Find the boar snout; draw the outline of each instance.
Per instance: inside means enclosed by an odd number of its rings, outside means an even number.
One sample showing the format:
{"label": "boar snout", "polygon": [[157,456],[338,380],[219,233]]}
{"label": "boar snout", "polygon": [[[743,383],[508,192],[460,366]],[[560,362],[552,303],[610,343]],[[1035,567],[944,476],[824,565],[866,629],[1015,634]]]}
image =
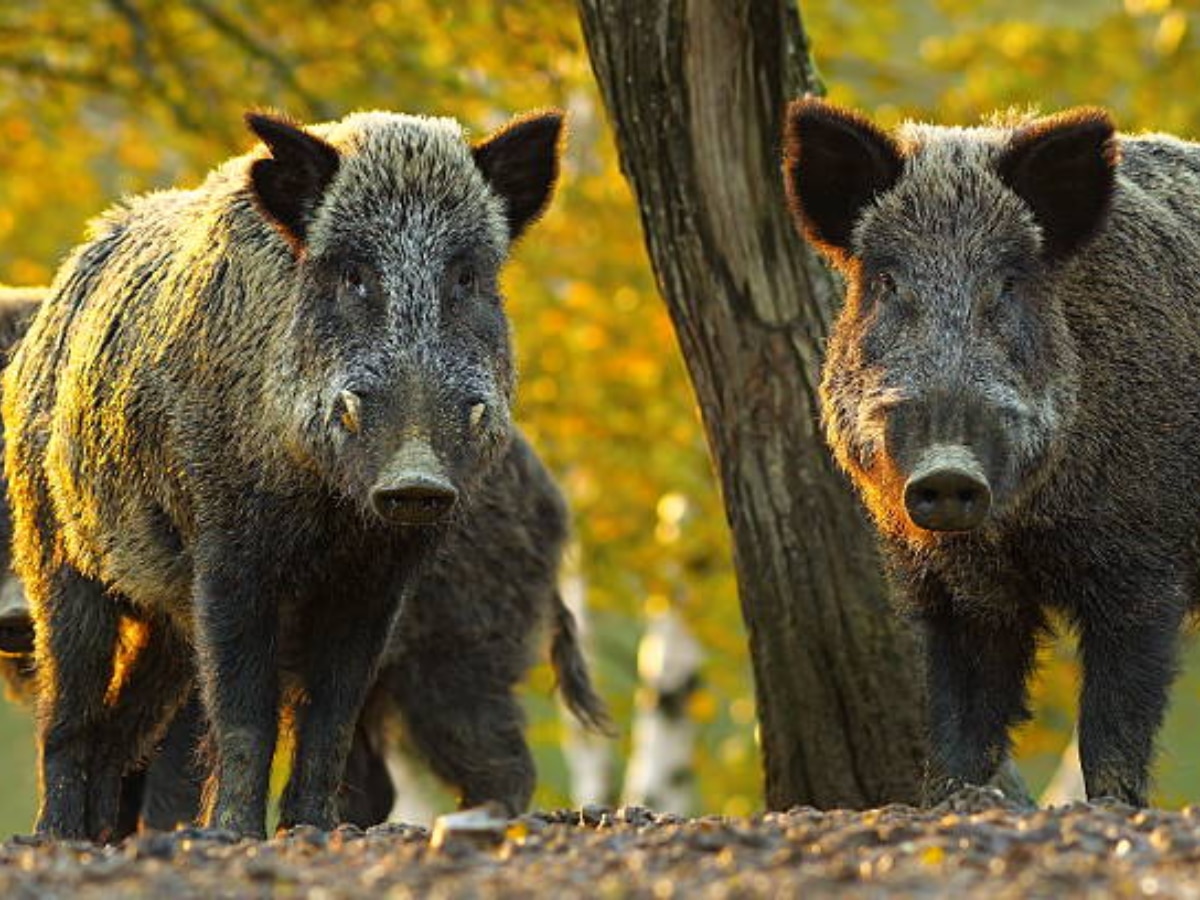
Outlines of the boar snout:
{"label": "boar snout", "polygon": [[457,500],[457,491],[446,481],[418,473],[385,487],[376,487],[371,493],[370,502],[377,515],[386,520],[397,524],[418,525],[434,524],[443,518],[453,507]]}
{"label": "boar snout", "polygon": [[394,457],[370,492],[370,506],[380,518],[390,523],[408,525],[432,525],[443,519],[455,505],[458,499],[458,491],[445,475],[442,467],[427,440],[423,438],[414,438],[407,441]]}
{"label": "boar snout", "polygon": [[25,658],[34,652],[34,636],[33,625],[28,615],[14,615],[0,616],[0,657]]}
{"label": "boar snout", "polygon": [[14,575],[10,574],[0,582],[0,657],[25,657],[33,652],[34,631],[29,607],[20,580]]}
{"label": "boar snout", "polygon": [[975,455],[966,447],[938,447],[925,452],[904,486],[904,502],[906,511],[912,523],[923,529],[934,531],[967,531],[978,527],[988,515],[992,499],[991,488]]}

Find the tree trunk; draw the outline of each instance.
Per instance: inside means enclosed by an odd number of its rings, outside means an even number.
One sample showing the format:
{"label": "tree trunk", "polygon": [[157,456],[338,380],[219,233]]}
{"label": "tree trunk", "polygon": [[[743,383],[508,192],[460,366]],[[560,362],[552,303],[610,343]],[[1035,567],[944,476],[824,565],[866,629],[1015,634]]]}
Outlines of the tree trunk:
{"label": "tree trunk", "polygon": [[795,234],[787,212],[780,172],[780,139],[785,101],[816,86],[797,8],[782,0],[578,0],[590,57],[616,134],[624,171],[635,189],[649,253],[687,362],[720,478],[733,539],[742,610],[749,631],[766,779],[766,803],[775,810],[798,804],[854,807],[918,799],[925,748],[923,698],[915,637],[890,611],[872,531],[824,446],[819,424],[818,377],[826,333],[840,299],[840,288]]}

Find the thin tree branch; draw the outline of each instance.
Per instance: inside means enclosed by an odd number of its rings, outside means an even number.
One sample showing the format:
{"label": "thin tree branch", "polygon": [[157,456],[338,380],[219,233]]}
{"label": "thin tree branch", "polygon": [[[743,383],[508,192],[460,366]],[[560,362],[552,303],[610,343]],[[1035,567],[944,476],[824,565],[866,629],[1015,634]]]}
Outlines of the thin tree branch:
{"label": "thin tree branch", "polygon": [[45,59],[37,57],[19,57],[0,54],[0,71],[7,72],[50,82],[66,83],[93,88],[103,88],[118,93],[122,89],[110,76],[107,71],[101,68],[75,68],[52,65]]}
{"label": "thin tree branch", "polygon": [[133,41],[133,65],[141,83],[171,116],[178,126],[189,132],[200,133],[204,131],[203,123],[196,118],[183,100],[176,96],[169,81],[162,76],[151,49],[156,35],[132,0],[107,0],[107,4],[128,24]]}
{"label": "thin tree branch", "polygon": [[310,116],[323,119],[331,117],[332,113],[326,103],[306,89],[297,78],[293,70],[294,64],[280,55],[206,0],[188,0],[187,5],[200,16],[216,31],[252,57],[264,63],[282,84],[303,102]]}
{"label": "thin tree branch", "polygon": [[127,22],[133,37],[134,66],[145,81],[155,83],[158,79],[155,63],[149,51],[150,33],[145,20],[130,0],[108,0],[108,5]]}

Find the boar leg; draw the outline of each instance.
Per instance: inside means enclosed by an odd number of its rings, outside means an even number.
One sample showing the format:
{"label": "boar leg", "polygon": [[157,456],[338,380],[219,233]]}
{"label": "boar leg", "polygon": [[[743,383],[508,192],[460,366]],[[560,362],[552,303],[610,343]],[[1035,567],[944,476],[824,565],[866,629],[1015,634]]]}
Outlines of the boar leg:
{"label": "boar leg", "polygon": [[140,825],[156,831],[170,831],[182,825],[194,825],[199,817],[201,792],[207,770],[202,762],[200,749],[206,733],[204,716],[195,692],[171,722],[159,747],[153,749],[140,766],[125,774],[121,782],[120,803],[114,840],[120,840],[137,832]]}
{"label": "boar leg", "polygon": [[498,649],[485,644],[471,648],[436,646],[427,651],[410,647],[396,667],[386,670],[387,684],[401,710],[408,738],[437,776],[458,789],[460,805],[469,808],[491,800],[503,804],[511,816],[526,810],[536,784],[535,766],[524,735],[524,714],[511,689],[518,677]]}
{"label": "boar leg", "polygon": [[[1018,617],[1002,622],[982,621],[948,612],[924,618],[934,785],[932,799],[963,784],[985,785],[996,773],[1010,751],[1010,728],[1029,719],[1026,682],[1034,663],[1039,621]],[[936,784],[938,778],[948,779],[948,783]]]}
{"label": "boar leg", "polygon": [[[26,585],[35,614],[39,686],[38,697],[38,738],[40,773],[40,804],[36,827],[38,833],[64,839],[84,839],[89,837],[88,797],[105,788],[94,783],[105,699],[111,679],[119,625],[118,609],[100,585],[69,566],[61,566],[44,579],[29,579]],[[113,811],[115,816],[119,783],[113,783]]]}
{"label": "boar leg", "polygon": [[279,686],[276,658],[277,626],[276,605],[264,589],[261,569],[231,553],[222,565],[198,580],[196,603],[196,639],[201,690],[212,731],[213,768],[205,790],[205,825],[253,837],[264,837],[270,769],[278,734]]}
{"label": "boar leg", "polygon": [[344,602],[327,602],[312,610],[313,623],[303,678],[307,702],[296,709],[297,739],[292,773],[280,802],[280,829],[306,824],[329,830],[338,823],[337,797],[358,718],[388,636],[396,604],[390,592],[388,596],[369,599],[363,595],[353,609],[348,611]]}
{"label": "boar leg", "polygon": [[380,824],[388,819],[395,802],[395,791],[383,752],[383,723],[376,720],[385,713],[381,704],[368,702],[357,725],[339,793],[338,804],[340,820],[364,828]]}
{"label": "boar leg", "polygon": [[132,771],[122,778],[117,818],[112,840],[117,843],[137,832],[141,818],[141,809],[145,790],[146,770],[143,768]]}
{"label": "boar leg", "polygon": [[135,645],[123,647],[115,695],[108,697],[101,727],[102,744],[97,748],[96,777],[89,790],[88,818],[90,833],[97,838],[111,838],[119,824],[122,779],[139,764],[143,764],[153,753],[155,744],[190,691],[193,670],[189,648],[170,623],[162,619],[138,622],[143,632]]}
{"label": "boar leg", "polygon": [[1088,798],[1112,797],[1135,806],[1146,806],[1149,770],[1154,741],[1165,712],[1169,688],[1175,674],[1179,631],[1184,605],[1164,608],[1155,610],[1139,609],[1136,622],[1131,615],[1091,615],[1080,623],[1080,648],[1083,666],[1079,730],[1080,759]]}
{"label": "boar leg", "polygon": [[180,825],[192,825],[199,815],[201,792],[207,770],[201,759],[200,748],[207,731],[207,725],[198,696],[193,692],[171,723],[160,748],[146,770],[140,808],[141,818],[147,827],[157,830],[169,831]]}

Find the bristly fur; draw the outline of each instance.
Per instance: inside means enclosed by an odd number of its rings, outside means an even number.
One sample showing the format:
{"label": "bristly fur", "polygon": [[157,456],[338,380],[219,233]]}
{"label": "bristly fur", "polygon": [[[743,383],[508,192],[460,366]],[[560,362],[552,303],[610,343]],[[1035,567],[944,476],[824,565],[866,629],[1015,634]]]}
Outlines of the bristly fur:
{"label": "bristly fur", "polygon": [[[798,223],[846,274],[847,298],[829,341],[821,385],[827,438],[836,457],[858,486],[880,533],[898,602],[925,628],[936,795],[949,786],[991,779],[1010,750],[1010,729],[1029,715],[1026,683],[1049,609],[1059,609],[1079,633],[1084,674],[1080,704],[1081,757],[1089,797],[1112,796],[1136,805],[1147,801],[1151,755],[1173,677],[1180,622],[1200,598],[1200,510],[1192,500],[1200,486],[1200,373],[1195,364],[1200,337],[1200,147],[1168,136],[1118,137],[1106,112],[1094,108],[971,129],[909,123],[888,139],[900,154],[901,174],[880,192],[880,166],[871,152],[835,158],[842,147],[881,146],[880,131],[850,113],[839,116],[820,107],[819,118],[856,134],[799,125],[801,151],[786,154]],[[990,494],[986,517],[955,532],[918,526],[906,487],[921,461],[947,450],[974,467]],[[827,144],[810,179],[802,176],[805,136]],[[846,209],[830,201],[822,164],[849,186]],[[830,214],[839,222],[833,246],[827,228],[814,233],[809,219]]]}
{"label": "bristly fur", "polygon": [[[408,742],[469,806],[493,800],[515,815],[525,810],[535,785],[534,761],[524,738],[524,715],[513,690],[534,661],[536,645],[549,629],[551,659],[565,704],[585,726],[610,735],[611,725],[603,702],[595,692],[578,642],[575,621],[558,594],[559,562],[569,529],[565,500],[530,446],[518,432],[469,514],[450,529],[433,565],[419,580],[393,631],[378,676],[360,717],[339,796],[340,820],[365,828],[385,822],[396,799],[387,759],[405,751],[395,745],[396,723]],[[168,830],[197,821],[202,785],[208,774],[198,749],[197,722],[203,720],[197,697],[192,699],[172,723],[156,754],[122,782],[122,819],[113,837],[119,840],[136,829],[140,816],[151,829]],[[35,664],[31,651],[0,656],[0,671],[12,700],[33,704]],[[3,534],[11,532],[7,506],[0,504]],[[0,311],[0,334],[7,333],[5,315]],[[33,629],[29,622],[24,641],[31,645]],[[11,330],[18,336],[23,330],[18,321]]]}
{"label": "bristly fur", "polygon": [[0,286],[0,366],[6,365],[18,341],[24,334],[37,311],[49,292],[46,287],[16,287]]}
{"label": "bristly fur", "polygon": [[[19,608],[13,608],[23,600],[20,588],[10,573],[12,522],[7,503],[0,501],[0,598],[3,602],[0,614],[3,618],[3,632],[0,636],[0,677],[4,681],[8,699],[23,702],[32,702],[35,669],[31,655],[33,636],[32,625],[22,626]],[[35,287],[0,287],[0,367],[6,366],[11,355],[47,293],[46,289]],[[0,431],[0,447],[3,447],[3,435]],[[7,483],[0,477],[5,489]]]}
{"label": "bristly fur", "polygon": [[[514,371],[508,323],[498,293],[498,274],[511,244],[506,164],[526,172],[530,156],[558,152],[534,125],[502,137],[504,150],[482,171],[457,122],[369,111],[301,130],[278,118],[249,119],[268,144],[217,168],[199,188],[137,197],[97,221],[90,240],[68,258],[4,377],[4,413],[16,567],[26,584],[35,618],[43,792],[39,832],[100,839],[112,833],[121,776],[154,743],[198,674],[217,752],[208,823],[246,834],[263,833],[268,772],[283,696],[298,697],[296,760],[281,805],[281,822],[331,826],[336,818],[336,790],[358,713],[397,608],[444,538],[447,525],[411,525],[414,506],[393,503],[406,484],[435,485],[463,514],[510,444]],[[115,648],[130,620],[142,636],[108,697]],[[336,412],[347,390],[362,401],[353,431]],[[542,194],[552,192],[557,162],[541,160]],[[521,175],[518,209],[532,179]]]}

